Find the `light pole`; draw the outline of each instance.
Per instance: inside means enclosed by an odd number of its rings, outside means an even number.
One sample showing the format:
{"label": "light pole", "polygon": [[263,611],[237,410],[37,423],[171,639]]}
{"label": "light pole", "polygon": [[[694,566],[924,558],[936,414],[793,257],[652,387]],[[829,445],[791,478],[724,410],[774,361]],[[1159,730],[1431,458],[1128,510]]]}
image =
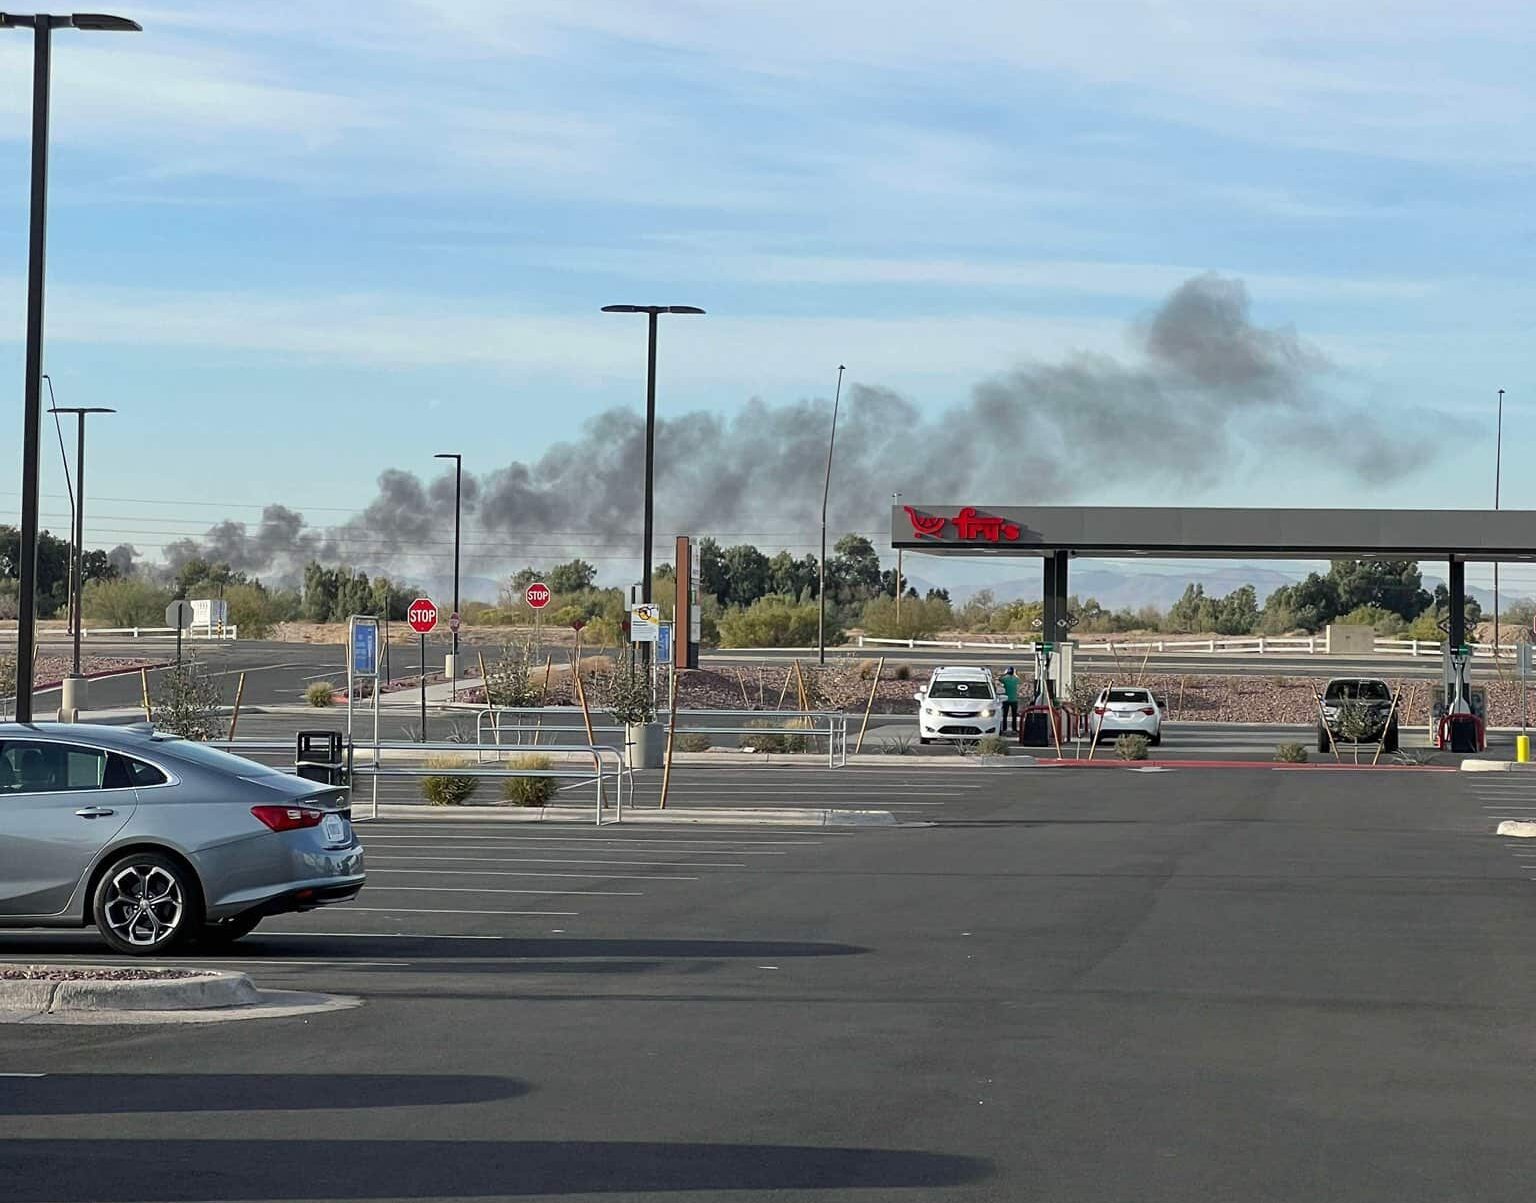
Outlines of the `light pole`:
{"label": "light pole", "polygon": [[[609,305],[601,308],[606,313],[644,313],[648,315],[648,347],[645,468],[643,513],[644,543],[642,566],[641,601],[650,604],[652,597],[654,498],[655,397],[658,320],[660,314],[704,315],[704,309],[690,306],[659,306]],[[644,666],[649,669],[651,658],[651,645],[647,642],[642,650]]]}
{"label": "light pole", "polygon": [[[900,620],[901,604],[903,589],[903,569],[902,549],[898,547],[895,586],[895,613],[896,621],[899,628]],[[892,493],[893,499],[893,508],[897,505],[902,494],[897,491]]]}
{"label": "light pole", "polygon": [[30,723],[33,717],[32,695],[36,638],[37,551],[39,534],[40,400],[42,371],[51,42],[52,29],[68,27],[94,31],[139,31],[142,27],[128,19],[100,14],[57,15],[0,13],[0,29],[32,28],[34,35],[30,216],[27,315],[22,446],[22,472],[17,669],[15,715],[17,722]]}
{"label": "light pole", "polygon": [[84,576],[86,572],[86,414],[91,413],[117,413],[116,409],[107,409],[103,406],[54,406],[48,413],[74,413],[77,424],[75,428],[75,522],[73,587],[68,603],[75,616],[75,679],[80,675],[80,629],[84,624],[80,620],[80,600],[84,593]]}
{"label": "light pole", "polygon": [[438,453],[433,458],[452,459],[455,463],[455,524],[453,590],[453,608],[450,620],[451,638],[451,660],[448,673],[451,690],[456,696],[456,688],[459,648],[459,636],[457,626],[460,616],[460,545],[462,478],[462,455],[458,453]]}
{"label": "light pole", "polygon": [[[1496,435],[1496,461],[1494,510],[1498,511],[1500,506],[1502,424],[1502,403],[1505,390],[1501,388],[1497,392],[1498,400]],[[1494,635],[1494,650],[1497,657],[1500,646],[1499,594],[1499,562],[1495,561],[1493,567]]]}
{"label": "light pole", "polygon": [[841,381],[847,365],[839,364],[828,450],[821,519],[821,533],[818,592],[818,664],[824,666],[826,662],[825,650],[825,617],[827,538],[827,515],[836,428],[840,402]]}

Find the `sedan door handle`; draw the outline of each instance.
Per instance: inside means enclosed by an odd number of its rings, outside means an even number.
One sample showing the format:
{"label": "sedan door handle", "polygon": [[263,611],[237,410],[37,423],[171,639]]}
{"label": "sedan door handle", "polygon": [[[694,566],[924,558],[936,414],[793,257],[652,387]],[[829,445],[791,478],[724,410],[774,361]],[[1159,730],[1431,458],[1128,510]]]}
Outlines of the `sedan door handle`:
{"label": "sedan door handle", "polygon": [[73,812],[79,817],[91,819],[111,816],[116,813],[113,809],[102,807],[86,807]]}

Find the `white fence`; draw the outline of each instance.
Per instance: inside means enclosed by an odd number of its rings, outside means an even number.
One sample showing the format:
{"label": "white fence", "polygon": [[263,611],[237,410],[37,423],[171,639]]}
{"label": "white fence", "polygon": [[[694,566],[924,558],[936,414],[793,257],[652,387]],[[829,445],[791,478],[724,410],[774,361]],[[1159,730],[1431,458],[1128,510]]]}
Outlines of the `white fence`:
{"label": "white fence", "polygon": [[[1296,654],[1327,655],[1327,638],[1323,636],[1247,636],[1243,637],[1218,637],[1200,640],[1166,640],[1075,642],[1076,652],[1135,652],[1159,654],[1202,653],[1209,654]],[[894,639],[868,637],[859,635],[858,646],[1023,652],[1033,654],[1039,645],[1035,642],[1024,642]],[[1440,641],[1376,638],[1372,655],[1441,657],[1443,645]],[[1491,644],[1469,645],[1475,658],[1494,658],[1495,651]],[[1516,644],[1508,643],[1496,650],[1500,659],[1516,659]]]}
{"label": "white fence", "polygon": [[[178,631],[173,627],[127,627],[123,628],[82,628],[82,639],[105,637],[150,638],[174,638]],[[186,639],[219,640],[234,640],[238,638],[238,625],[195,626],[185,629],[182,633]]]}

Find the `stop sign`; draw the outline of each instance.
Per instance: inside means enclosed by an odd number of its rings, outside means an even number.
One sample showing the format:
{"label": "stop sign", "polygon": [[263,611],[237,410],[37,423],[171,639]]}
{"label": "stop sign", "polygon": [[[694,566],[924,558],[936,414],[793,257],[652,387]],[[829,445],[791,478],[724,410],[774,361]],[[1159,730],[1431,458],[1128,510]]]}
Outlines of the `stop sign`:
{"label": "stop sign", "polygon": [[407,621],[414,631],[423,635],[432,631],[438,623],[438,608],[429,598],[419,597],[410,604],[407,615]]}
{"label": "stop sign", "polygon": [[547,585],[541,582],[533,582],[528,585],[525,591],[525,599],[530,607],[536,610],[544,608],[549,604],[552,594]]}

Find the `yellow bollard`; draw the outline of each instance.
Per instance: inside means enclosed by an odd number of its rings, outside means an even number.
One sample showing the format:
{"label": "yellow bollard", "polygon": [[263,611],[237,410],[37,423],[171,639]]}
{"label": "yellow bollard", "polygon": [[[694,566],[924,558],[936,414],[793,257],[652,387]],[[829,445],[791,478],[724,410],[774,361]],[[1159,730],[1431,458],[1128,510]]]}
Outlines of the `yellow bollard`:
{"label": "yellow bollard", "polygon": [[1516,738],[1516,761],[1521,764],[1530,762],[1530,735],[1522,734]]}

